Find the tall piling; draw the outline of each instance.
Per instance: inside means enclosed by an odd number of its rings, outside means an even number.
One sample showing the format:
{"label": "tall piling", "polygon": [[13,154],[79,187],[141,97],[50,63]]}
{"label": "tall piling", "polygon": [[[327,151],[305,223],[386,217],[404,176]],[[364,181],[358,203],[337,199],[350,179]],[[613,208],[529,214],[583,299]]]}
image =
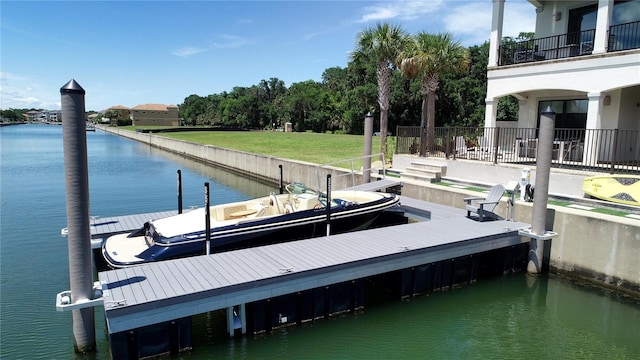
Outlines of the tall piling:
{"label": "tall piling", "polygon": [[[89,201],[89,191],[85,107],[85,91],[76,81],[72,79],[60,89],[61,97],[63,140],[65,172],[67,225],[68,229],[68,244],[71,303],[87,300],[92,300],[94,296],[91,245]],[[72,311],[73,325],[73,332],[76,351],[84,353],[96,350],[94,310],[92,306]]]}
{"label": "tall piling", "polygon": [[545,248],[550,240],[544,235],[548,233],[546,228],[547,218],[547,204],[548,200],[550,172],[553,150],[553,144],[555,128],[555,113],[549,106],[541,113],[540,120],[536,162],[535,191],[532,213],[532,222],[531,232],[534,236],[531,239],[527,268],[527,272],[531,274],[541,274],[543,271]]}
{"label": "tall piling", "polygon": [[365,116],[364,127],[364,148],[363,171],[363,183],[370,183],[371,163],[372,146],[373,126],[373,116],[370,112]]}

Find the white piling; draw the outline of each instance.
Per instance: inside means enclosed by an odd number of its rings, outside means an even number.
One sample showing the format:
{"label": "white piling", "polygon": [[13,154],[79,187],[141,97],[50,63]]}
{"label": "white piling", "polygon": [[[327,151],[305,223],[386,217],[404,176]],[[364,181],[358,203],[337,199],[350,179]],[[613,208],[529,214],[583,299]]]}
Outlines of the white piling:
{"label": "white piling", "polygon": [[[75,304],[79,301],[90,300],[94,298],[91,244],[89,202],[89,190],[86,135],[85,103],[84,101],[85,91],[76,81],[72,79],[60,89],[61,97],[66,196],[66,207],[68,234],[69,265],[71,302]],[[73,325],[73,331],[76,351],[83,353],[95,350],[96,343],[95,332],[94,307],[88,307],[72,311]]]}

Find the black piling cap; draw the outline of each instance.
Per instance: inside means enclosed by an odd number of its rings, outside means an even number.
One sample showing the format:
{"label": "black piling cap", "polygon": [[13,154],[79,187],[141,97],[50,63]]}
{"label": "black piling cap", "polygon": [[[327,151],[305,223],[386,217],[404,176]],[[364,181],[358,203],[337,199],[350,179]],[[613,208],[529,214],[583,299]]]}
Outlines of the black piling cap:
{"label": "black piling cap", "polygon": [[71,80],[62,87],[61,86],[60,93],[63,94],[78,94],[85,95],[85,90],[73,79],[71,79]]}

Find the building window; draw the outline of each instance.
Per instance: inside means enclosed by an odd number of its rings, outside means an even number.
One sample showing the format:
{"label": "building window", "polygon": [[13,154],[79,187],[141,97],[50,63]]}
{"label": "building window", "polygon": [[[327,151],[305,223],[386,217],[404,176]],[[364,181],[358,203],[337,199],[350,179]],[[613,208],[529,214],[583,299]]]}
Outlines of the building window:
{"label": "building window", "polygon": [[555,128],[558,129],[586,129],[588,103],[588,99],[578,99],[574,100],[561,100],[539,101],[537,127],[539,128],[540,124],[539,122],[540,116],[545,109],[550,106],[552,110],[556,113]]}

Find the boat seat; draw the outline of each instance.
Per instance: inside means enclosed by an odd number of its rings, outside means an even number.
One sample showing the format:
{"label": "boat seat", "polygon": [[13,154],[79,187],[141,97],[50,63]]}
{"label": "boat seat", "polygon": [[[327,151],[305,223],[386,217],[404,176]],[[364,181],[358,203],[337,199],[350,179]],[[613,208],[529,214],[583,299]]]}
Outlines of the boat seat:
{"label": "boat seat", "polygon": [[289,214],[294,212],[295,211],[294,208],[290,202],[287,202],[284,207],[284,214]]}
{"label": "boat seat", "polygon": [[240,217],[231,215],[233,214],[246,213],[247,209],[246,205],[237,205],[235,206],[229,206],[224,208],[224,220],[229,220],[234,219]]}
{"label": "boat seat", "polygon": [[269,214],[272,215],[278,215],[282,214],[283,209],[278,198],[276,194],[272,192],[270,195],[269,204]]}

